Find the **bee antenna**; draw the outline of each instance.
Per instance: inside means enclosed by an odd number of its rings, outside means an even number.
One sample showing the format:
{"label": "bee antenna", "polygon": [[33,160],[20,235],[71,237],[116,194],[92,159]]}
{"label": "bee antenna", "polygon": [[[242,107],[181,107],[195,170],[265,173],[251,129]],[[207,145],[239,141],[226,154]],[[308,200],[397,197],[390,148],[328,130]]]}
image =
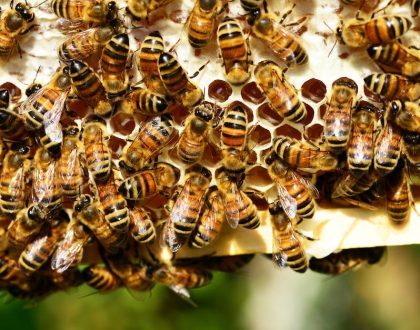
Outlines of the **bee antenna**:
{"label": "bee antenna", "polygon": [[13,9],[14,1],[15,0],[11,0],[10,5],[11,9]]}
{"label": "bee antenna", "polygon": [[324,21],[323,20],[324,25],[334,34],[335,33],[333,29]]}
{"label": "bee antenna", "polygon": [[328,58],[329,58],[336,45],[338,41],[338,39],[336,39],[334,43],[332,48],[331,49],[328,54]]}
{"label": "bee antenna", "polygon": [[203,64],[194,74],[190,76],[190,79],[192,79],[196,77],[200,72],[201,71],[205,68],[210,61],[209,59],[208,61]]}
{"label": "bee antenna", "polygon": [[264,0],[263,3],[263,8],[266,14],[267,12],[268,14],[268,4],[266,0]]}
{"label": "bee antenna", "polygon": [[[32,7],[29,8],[35,8],[39,7],[43,4],[49,0],[45,0],[40,3]],[[28,4],[26,0],[25,0],[26,4]]]}

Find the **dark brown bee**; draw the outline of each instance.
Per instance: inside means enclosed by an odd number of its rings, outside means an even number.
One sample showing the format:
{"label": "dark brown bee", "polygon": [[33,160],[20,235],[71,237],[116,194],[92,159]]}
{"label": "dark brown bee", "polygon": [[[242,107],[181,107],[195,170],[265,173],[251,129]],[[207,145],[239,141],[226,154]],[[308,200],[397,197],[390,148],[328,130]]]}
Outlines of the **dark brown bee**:
{"label": "dark brown bee", "polygon": [[420,98],[420,83],[416,83],[411,81],[407,78],[399,75],[394,74],[380,73],[376,73],[368,76],[364,79],[365,84],[368,89],[377,94],[381,96],[385,101],[402,100],[415,101]]}
{"label": "dark brown bee", "polygon": [[131,113],[136,112],[148,116],[154,116],[162,114],[168,111],[169,104],[165,97],[161,95],[146,89],[138,88],[126,95],[123,101],[121,106],[125,112]]}
{"label": "dark brown bee", "polygon": [[121,285],[119,278],[108,269],[109,268],[93,265],[91,265],[83,270],[82,275],[84,280],[87,285],[103,293],[112,291],[120,287]]}
{"label": "dark brown bee", "polygon": [[21,140],[26,133],[26,132],[23,120],[17,112],[17,107],[12,110],[9,109],[9,105],[10,95],[7,89],[3,90],[0,90],[0,134],[3,140],[9,140],[14,141]]}
{"label": "dark brown bee", "polygon": [[139,243],[149,243],[154,241],[156,237],[156,230],[152,220],[149,213],[143,208],[139,207],[135,207],[129,211],[130,217],[130,233],[133,238]]}
{"label": "dark brown bee", "polygon": [[239,24],[236,20],[226,16],[222,22],[219,25],[217,33],[219,47],[224,62],[226,79],[233,85],[240,85],[244,83],[249,79],[251,74],[250,69],[249,51],[241,28]]}
{"label": "dark brown bee", "polygon": [[410,214],[410,200],[411,196],[410,187],[408,181],[408,177],[405,171],[404,166],[398,166],[387,178],[387,190],[386,194],[387,204],[387,210],[389,219],[394,223],[399,224],[405,223],[409,220]]}
{"label": "dark brown bee", "polygon": [[148,1],[144,0],[128,0],[127,3],[127,12],[131,14],[134,18],[138,20],[142,20],[147,19],[150,14],[157,9],[164,6],[172,1],[173,0],[152,0]]}
{"label": "dark brown bee", "polygon": [[400,129],[391,122],[386,120],[384,125],[376,139],[374,149],[374,166],[375,170],[380,176],[384,176],[394,170],[397,165],[398,161],[400,157],[402,146],[402,138]]}
{"label": "dark brown bee", "polygon": [[406,130],[420,134],[420,104],[413,102],[406,101],[404,102],[398,100],[394,100],[388,105],[390,118],[393,121],[402,129]]}
{"label": "dark brown bee", "polygon": [[420,14],[420,1],[418,0],[411,0],[411,8],[413,16],[419,16]]}
{"label": "dark brown bee", "polygon": [[334,186],[334,190],[332,194],[332,198],[345,197],[354,196],[362,193],[370,189],[374,183],[378,180],[379,176],[376,171],[371,170],[367,173],[359,178],[354,177],[351,173],[347,172],[340,178],[336,182]]}
{"label": "dark brown bee", "polygon": [[20,270],[16,261],[6,256],[0,256],[0,280],[6,282],[8,287],[12,286],[26,291],[30,289],[29,283],[26,280],[24,274]]}
{"label": "dark brown bee", "polygon": [[405,131],[403,134],[403,146],[405,153],[405,155],[408,161],[415,166],[420,167],[420,134],[412,133],[414,132]]}
{"label": "dark brown bee", "polygon": [[262,61],[257,66],[254,71],[255,78],[258,85],[263,91],[269,101],[271,108],[275,110],[281,117],[294,122],[300,122],[306,118],[307,114],[305,106],[299,99],[296,88],[286,80],[284,73],[280,67],[275,63],[271,61]]}
{"label": "dark brown bee", "polygon": [[153,271],[152,278],[154,282],[168,286],[172,288],[176,292],[181,294],[185,294],[185,289],[191,289],[201,287],[207,285],[211,281],[212,277],[212,273],[204,269],[193,267],[170,266],[166,266],[162,265]]}
{"label": "dark brown bee", "polygon": [[259,9],[263,6],[263,0],[241,0],[240,2],[243,9],[247,11],[248,12],[253,12]]}

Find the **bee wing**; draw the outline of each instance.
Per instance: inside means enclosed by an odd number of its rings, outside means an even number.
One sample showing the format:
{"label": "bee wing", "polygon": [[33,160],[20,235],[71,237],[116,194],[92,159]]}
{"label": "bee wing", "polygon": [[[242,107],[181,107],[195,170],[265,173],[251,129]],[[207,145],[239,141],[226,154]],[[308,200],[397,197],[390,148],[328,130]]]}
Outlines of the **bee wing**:
{"label": "bee wing", "polygon": [[178,251],[182,245],[182,244],[179,240],[175,232],[173,221],[169,218],[166,223],[162,231],[160,245],[163,247],[169,247],[173,253]]}
{"label": "bee wing", "polygon": [[65,271],[72,265],[75,260],[80,260],[83,254],[83,250],[85,243],[83,240],[77,239],[74,234],[74,229],[69,229],[66,233],[62,241],[58,245],[56,250],[53,255],[51,263],[51,268],[56,271],[60,273]]}
{"label": "bee wing", "polygon": [[[296,63],[296,57],[292,49],[291,48],[283,47],[285,48],[274,47],[273,51],[276,53],[281,60],[287,63]],[[287,40],[292,39],[299,44],[300,44],[295,35],[288,30],[282,25],[278,22],[274,22],[273,29],[280,35],[282,35],[278,38],[285,39]]]}
{"label": "bee wing", "polygon": [[293,171],[289,170],[290,175],[294,178],[293,179],[305,186],[309,191],[311,194],[313,198],[318,199],[319,197],[319,192],[317,188],[311,183],[309,179],[305,178]]}
{"label": "bee wing", "polygon": [[281,233],[279,228],[278,227],[283,220],[284,222],[284,217],[286,217],[285,211],[281,213],[276,215],[271,216],[272,226],[273,237],[272,238],[272,252],[273,250],[272,259],[273,261],[276,266],[283,268],[287,266],[287,258],[288,260],[287,254],[284,253],[281,244]]}
{"label": "bee wing", "polygon": [[[20,167],[12,177],[10,180],[10,184],[8,186],[8,192],[11,195],[15,196],[16,194],[15,187],[19,187],[23,186],[24,174],[23,176],[24,171],[23,167]],[[24,193],[22,192],[21,192],[22,194]]]}
{"label": "bee wing", "polygon": [[[43,246],[44,248],[45,244],[49,237],[48,234],[43,235],[43,236],[36,239],[25,249],[26,255],[29,260],[37,260],[38,258],[38,254],[41,249],[44,252]],[[46,258],[45,261],[47,260]]]}
{"label": "bee wing", "polygon": [[45,170],[37,168],[35,168],[33,175],[32,196],[34,204],[42,203],[48,202],[43,199],[48,193],[54,189],[55,173],[55,162],[51,162]]}
{"label": "bee wing", "polygon": [[20,115],[21,115],[27,112],[30,107],[44,91],[48,88],[49,88],[48,85],[47,85],[38,90],[37,92],[30,95],[26,100],[22,102],[18,108],[18,111]]}
{"label": "bee wing", "polygon": [[[68,156],[66,162],[64,166],[66,168],[70,171],[70,170],[73,171],[78,165],[79,160],[78,153],[77,149],[73,149]],[[68,178],[67,173],[63,172],[59,174],[60,175],[63,182],[67,182]]]}
{"label": "bee wing", "polygon": [[231,185],[231,192],[227,196],[233,196],[235,197],[227,202],[227,198],[222,198],[225,211],[226,220],[230,226],[234,229],[238,227],[240,218],[240,214],[239,209],[242,209],[242,207],[245,203],[243,197],[236,184],[232,182]]}
{"label": "bee wing", "polygon": [[61,143],[63,139],[63,135],[61,125],[60,123],[61,115],[63,111],[66,99],[67,99],[68,92],[63,92],[57,99],[50,111],[49,111],[44,114],[44,118],[43,122],[45,130],[46,135],[54,142]]}
{"label": "bee wing", "polygon": [[284,186],[276,182],[276,186],[279,197],[279,200],[282,206],[284,211],[289,218],[291,219],[295,218],[297,211],[297,203],[296,199],[292,197]]}
{"label": "bee wing", "polygon": [[73,19],[71,20],[63,18],[59,18],[57,21],[56,26],[58,30],[62,33],[67,34],[77,33],[78,31],[86,29],[89,25],[82,19]]}
{"label": "bee wing", "polygon": [[179,297],[185,301],[190,304],[194,307],[198,307],[198,306],[192,299],[188,290],[182,286],[172,285],[168,287]]}
{"label": "bee wing", "polygon": [[375,148],[375,158],[382,162],[383,160],[388,158],[389,151],[393,136],[393,131],[392,127],[393,126],[388,123],[387,123],[377,140],[377,144]]}

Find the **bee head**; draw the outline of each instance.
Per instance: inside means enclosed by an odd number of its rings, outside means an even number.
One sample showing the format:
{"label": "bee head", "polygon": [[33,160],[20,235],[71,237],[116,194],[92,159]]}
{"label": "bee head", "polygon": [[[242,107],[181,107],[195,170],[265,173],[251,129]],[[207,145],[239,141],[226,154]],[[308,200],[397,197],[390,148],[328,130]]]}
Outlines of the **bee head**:
{"label": "bee head", "polygon": [[38,92],[42,87],[42,85],[38,83],[35,83],[31,85],[25,90],[25,95],[28,97]]}
{"label": "bee head", "polygon": [[2,90],[0,90],[0,101],[7,103],[9,103],[10,95],[9,91],[6,89]]}
{"label": "bee head", "polygon": [[21,3],[17,3],[15,7],[16,12],[19,14],[22,19],[29,23],[30,22],[31,22],[35,19],[35,15],[34,14],[25,4]]}
{"label": "bee head", "polygon": [[80,212],[87,207],[92,203],[92,199],[91,196],[84,194],[86,195],[81,195],[76,201],[74,205],[74,209],[76,212]]}

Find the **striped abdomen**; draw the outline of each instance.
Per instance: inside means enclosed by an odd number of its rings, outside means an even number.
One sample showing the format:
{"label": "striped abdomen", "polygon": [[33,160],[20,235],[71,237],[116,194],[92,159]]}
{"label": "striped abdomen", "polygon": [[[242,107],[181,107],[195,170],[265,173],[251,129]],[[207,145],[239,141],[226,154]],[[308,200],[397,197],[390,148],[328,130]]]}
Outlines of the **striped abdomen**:
{"label": "striped abdomen", "polygon": [[148,116],[153,115],[153,116],[161,114],[168,110],[168,102],[159,94],[154,93],[147,89],[139,88],[127,95],[125,99],[135,111]]}
{"label": "striped abdomen", "polygon": [[159,74],[167,91],[171,96],[176,95],[183,92],[187,87],[188,89],[190,83],[186,73],[178,61],[175,57],[168,53],[162,52],[159,57],[158,63],[159,67]]}
{"label": "striped abdomen", "polygon": [[365,24],[365,31],[366,37],[369,41],[369,43],[376,44],[384,44],[396,39],[397,39],[409,30],[412,24],[410,20],[404,17],[396,16],[386,16],[371,20]]}
{"label": "striped abdomen", "polygon": [[127,199],[133,200],[140,199],[155,195],[159,191],[156,180],[156,176],[154,171],[145,171],[124,180],[118,189],[121,194]]}
{"label": "striped abdomen", "polygon": [[391,123],[388,120],[377,137],[375,142],[374,153],[374,167],[376,171],[380,176],[384,176],[394,170],[397,165],[398,161],[400,157],[402,146],[402,137],[400,133],[400,130]]}
{"label": "striped abdomen", "polygon": [[76,148],[70,151],[68,150],[64,150],[59,161],[58,166],[59,180],[63,195],[65,195],[71,198],[75,197],[80,193],[83,182],[83,171],[80,164],[78,151]]}
{"label": "striped abdomen", "polygon": [[9,110],[9,100],[10,96],[8,90],[0,90],[0,133],[4,139],[11,140],[20,139],[25,134],[25,130],[24,123],[21,117],[16,113],[17,109]]}
{"label": "striped abdomen", "polygon": [[271,36],[271,41],[267,42],[272,51],[278,54],[278,56],[286,61],[286,63],[295,63],[299,65],[308,62],[308,57],[306,52],[293,34],[280,25],[279,24],[279,29]]}
{"label": "striped abdomen", "polygon": [[349,173],[345,174],[342,178],[339,179],[334,187],[334,191],[331,198],[355,196],[362,193],[370,189],[374,183],[378,180],[378,175],[375,171],[371,171],[359,178],[356,178]]}
{"label": "striped abdomen", "polygon": [[17,44],[15,35],[13,36],[6,32],[0,31],[0,57],[5,57],[10,55],[14,48]]}
{"label": "striped abdomen", "polygon": [[300,218],[305,219],[311,219],[315,212],[315,203],[313,198],[310,192],[306,186],[295,179],[291,172],[287,171],[281,181],[282,184],[289,194],[297,203],[297,214]]}
{"label": "striped abdomen", "polygon": [[246,111],[240,106],[236,106],[235,108],[228,110],[224,119],[221,131],[221,141],[224,148],[234,148],[240,150],[244,150],[246,146],[247,130],[248,120]]}
{"label": "striped abdomen", "polygon": [[330,105],[324,118],[325,119],[324,134],[328,147],[333,150],[340,151],[346,148],[347,144],[349,140],[351,124],[351,120],[352,100],[348,100],[346,103],[342,104],[337,103],[335,99],[332,99]]}
{"label": "striped abdomen", "polygon": [[15,214],[21,210],[24,206],[25,198],[25,188],[24,171],[23,167],[16,169],[8,169],[3,165],[3,170],[1,174],[0,183],[0,209],[3,213],[8,214]]}
{"label": "striped abdomen", "polygon": [[95,266],[89,266],[83,270],[82,275],[84,280],[87,285],[99,291],[104,292],[108,292],[118,288],[120,284],[119,278],[115,275],[108,269],[103,267]]}
{"label": "striped abdomen", "polygon": [[396,223],[401,223],[406,221],[409,219],[410,211],[410,207],[409,188],[408,181],[403,169],[397,169],[397,173],[393,173],[391,178],[389,180],[389,187],[386,195],[387,199],[387,209],[388,215],[390,220]]}
{"label": "striped abdomen", "polygon": [[130,233],[133,238],[139,243],[146,243],[153,242],[156,237],[156,230],[152,220],[150,216],[144,208],[135,208],[129,211],[130,215]]}
{"label": "striped abdomen", "polygon": [[51,7],[54,13],[59,17],[71,20],[75,20],[83,18],[88,7],[92,7],[96,2],[93,0],[85,0],[81,1],[77,0],[52,0]]}
{"label": "striped abdomen", "polygon": [[218,9],[216,4],[218,0],[214,0],[210,1],[209,0],[203,1],[209,8],[203,8],[201,5],[201,0],[196,0],[195,5],[190,15],[188,23],[188,39],[191,46],[195,48],[202,48],[208,43],[212,36],[214,31],[215,19]]}
{"label": "striped abdomen", "polygon": [[103,181],[107,179],[111,171],[111,159],[110,152],[107,145],[102,141],[95,143],[85,144],[86,165],[89,171],[92,175],[96,181]]}
{"label": "striped abdomen", "polygon": [[68,62],[75,59],[78,60],[83,60],[96,53],[100,48],[100,43],[96,40],[95,36],[98,30],[99,29],[94,28],[86,31],[69,36],[60,46],[58,52],[59,59],[64,62]]}
{"label": "striped abdomen", "polygon": [[158,64],[159,57],[164,49],[164,45],[162,37],[159,31],[154,31],[147,36],[142,43],[140,49],[138,53],[139,69],[144,77],[145,78],[155,77],[159,77]]}
{"label": "striped abdomen", "polygon": [[402,98],[406,98],[405,92],[409,84],[408,79],[402,76],[397,75],[393,74],[380,73],[376,73],[368,76],[363,79],[368,89],[375,93],[380,95],[386,100],[390,101],[395,100]]}

